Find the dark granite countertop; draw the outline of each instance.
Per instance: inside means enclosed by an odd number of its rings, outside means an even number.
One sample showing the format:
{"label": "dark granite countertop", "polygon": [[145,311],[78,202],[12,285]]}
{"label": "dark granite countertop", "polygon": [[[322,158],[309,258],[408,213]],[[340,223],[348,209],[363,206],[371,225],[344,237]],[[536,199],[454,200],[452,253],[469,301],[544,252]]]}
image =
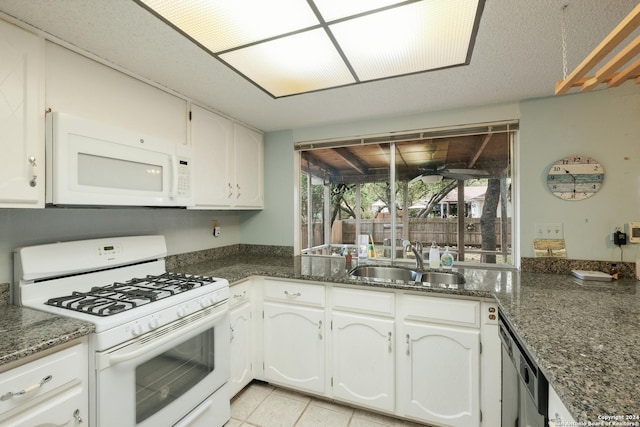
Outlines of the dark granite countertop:
{"label": "dark granite countertop", "polygon": [[[410,290],[454,296],[481,298],[496,298],[501,309],[577,422],[598,422],[599,416],[640,415],[640,282],[634,280],[600,283],[582,282],[566,274],[520,273],[512,270],[467,268],[458,270],[465,275],[467,283],[460,288],[427,287],[417,284],[408,285],[396,282],[369,283],[347,277],[343,259],[339,257],[307,257],[273,256],[261,254],[227,256],[196,263],[167,263],[168,270],[226,278],[232,284],[251,276],[261,276]],[[93,332],[93,324],[0,303],[0,366]]]}
{"label": "dark granite countertop", "polygon": [[640,299],[640,282],[630,279],[611,282],[585,282],[564,274],[521,273],[509,270],[466,268],[460,270],[468,281],[463,288],[455,289],[436,288],[396,283],[367,283],[347,278],[342,258],[274,257],[260,255],[227,257],[206,262],[180,267],[180,271],[226,278],[232,283],[254,275],[401,289],[451,295],[486,298],[495,298],[517,333],[577,422],[599,422],[599,416],[640,415]]}
{"label": "dark granite countertop", "polygon": [[251,276],[262,276],[319,282],[338,283],[380,288],[397,289],[480,298],[493,298],[493,291],[510,285],[514,271],[495,269],[474,269],[454,268],[453,270],[464,274],[467,282],[464,286],[425,286],[419,283],[413,284],[409,282],[382,280],[374,282],[360,278],[353,278],[348,276],[343,257],[274,257],[266,255],[250,256],[243,255],[226,257],[189,265],[171,266],[167,268],[172,271],[206,275],[215,277],[226,278],[231,284]]}
{"label": "dark granite countertop", "polygon": [[628,279],[610,282],[585,282],[568,275],[532,273],[521,273],[511,292],[495,292],[501,309],[562,400],[577,422],[599,422],[601,416],[640,416],[640,282]]}
{"label": "dark granite countertop", "polygon": [[95,329],[93,324],[76,320],[31,309],[7,304],[0,304],[0,370],[2,370],[2,365],[19,360],[45,350],[64,344],[92,333]]}

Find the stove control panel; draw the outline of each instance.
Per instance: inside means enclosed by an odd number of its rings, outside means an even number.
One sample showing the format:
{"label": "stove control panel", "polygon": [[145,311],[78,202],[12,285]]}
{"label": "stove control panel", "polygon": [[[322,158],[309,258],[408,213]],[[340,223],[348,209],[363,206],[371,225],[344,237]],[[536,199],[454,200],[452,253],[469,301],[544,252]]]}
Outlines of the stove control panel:
{"label": "stove control panel", "polygon": [[98,249],[98,255],[103,256],[114,256],[118,254],[122,253],[122,245],[120,244],[114,244],[112,245],[107,245],[99,246]]}

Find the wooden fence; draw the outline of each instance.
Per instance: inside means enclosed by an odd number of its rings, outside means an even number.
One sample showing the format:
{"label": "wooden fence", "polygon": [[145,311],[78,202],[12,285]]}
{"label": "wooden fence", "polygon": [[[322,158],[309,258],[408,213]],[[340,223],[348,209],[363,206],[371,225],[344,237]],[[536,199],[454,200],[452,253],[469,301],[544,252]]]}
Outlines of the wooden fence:
{"label": "wooden fence", "polygon": [[[396,238],[401,239],[408,238],[411,242],[419,241],[426,247],[434,241],[440,246],[457,246],[457,218],[435,218],[423,219],[411,218],[409,222],[409,228],[408,237],[403,228],[403,224],[396,224]],[[376,245],[382,245],[385,239],[391,239],[391,225],[389,219],[361,219],[361,234],[371,234]],[[353,244],[356,239],[356,233],[355,220],[343,220],[334,222],[332,233],[331,244]],[[479,218],[465,218],[464,242],[466,247],[481,248],[481,227]],[[323,223],[314,223],[314,246],[319,245],[323,238]],[[502,237],[501,218],[497,218],[495,226],[496,241],[499,247]],[[302,237],[302,248],[308,247],[307,242],[306,226],[303,224]],[[511,220],[508,219],[507,229],[509,230],[506,241],[511,243]]]}

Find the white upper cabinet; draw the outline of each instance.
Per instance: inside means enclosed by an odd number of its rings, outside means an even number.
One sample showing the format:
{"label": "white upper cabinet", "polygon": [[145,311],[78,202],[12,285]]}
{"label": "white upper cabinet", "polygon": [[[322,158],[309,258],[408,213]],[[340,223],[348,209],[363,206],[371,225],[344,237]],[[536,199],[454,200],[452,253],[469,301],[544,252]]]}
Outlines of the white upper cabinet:
{"label": "white upper cabinet", "polygon": [[44,39],[13,25],[0,20],[0,150],[2,154],[0,165],[0,207],[44,208],[45,190],[44,174],[45,158],[44,123],[44,99],[43,95],[44,77]]}
{"label": "white upper cabinet", "polygon": [[51,42],[46,42],[46,107],[56,111],[89,119],[182,145],[188,144],[187,135],[187,101],[110,67]]}
{"label": "white upper cabinet", "polygon": [[236,192],[235,206],[241,208],[253,208],[260,209],[264,207],[264,182],[263,161],[264,157],[263,150],[263,135],[259,133],[234,123],[235,135],[235,180]]}
{"label": "white upper cabinet", "polygon": [[231,182],[234,167],[233,158],[233,147],[234,127],[232,122],[222,117],[197,106],[193,105],[191,109],[191,140],[194,156],[194,201],[197,208],[221,208],[230,206],[234,196],[234,189]]}
{"label": "white upper cabinet", "polygon": [[194,152],[194,161],[195,177],[194,181],[195,209],[262,209],[264,205],[263,162],[263,135],[197,106],[191,105],[191,142]]}

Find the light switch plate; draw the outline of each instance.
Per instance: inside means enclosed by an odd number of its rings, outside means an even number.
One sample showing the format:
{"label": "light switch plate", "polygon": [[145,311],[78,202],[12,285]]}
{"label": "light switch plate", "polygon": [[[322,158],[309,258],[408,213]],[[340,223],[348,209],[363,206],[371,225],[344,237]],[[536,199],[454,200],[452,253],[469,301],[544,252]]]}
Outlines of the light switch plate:
{"label": "light switch plate", "polygon": [[563,223],[539,223],[534,225],[535,239],[564,239],[563,228]]}

